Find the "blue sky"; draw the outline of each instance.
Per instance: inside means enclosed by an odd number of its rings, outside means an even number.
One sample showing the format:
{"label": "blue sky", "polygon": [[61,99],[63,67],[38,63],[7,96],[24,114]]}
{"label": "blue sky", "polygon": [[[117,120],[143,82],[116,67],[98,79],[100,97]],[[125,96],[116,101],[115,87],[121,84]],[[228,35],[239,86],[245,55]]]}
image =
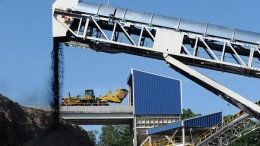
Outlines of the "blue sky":
{"label": "blue sky", "polygon": [[[50,74],[50,55],[52,47],[51,12],[51,5],[53,1],[41,0],[26,0],[20,1],[0,0],[0,31],[1,35],[0,40],[0,93],[10,98],[15,101],[26,104],[46,104],[48,100],[48,89]],[[90,51],[72,47],[64,47],[65,57],[65,65],[64,96],[70,91],[73,95],[84,91],[85,88],[94,88],[97,96],[106,93],[109,89],[114,90],[117,88],[127,88],[126,80],[131,68],[134,68],[182,80],[183,86],[183,98],[184,108],[191,108],[195,113],[207,114],[215,112],[222,111],[226,114],[233,114],[239,110],[232,106],[228,106],[227,103],[215,95],[184,77],[168,67],[163,61],[154,60],[146,58],[123,54],[114,55]],[[141,11],[204,22],[252,31],[256,32],[260,32],[260,28],[259,9],[260,1],[256,0],[247,1],[237,0],[220,0],[216,1],[202,0],[195,1],[189,0],[165,0],[161,1],[141,0],[110,0],[110,5],[117,7],[121,7]],[[225,73],[203,69],[195,68],[252,101],[259,100],[260,96],[258,92],[259,85],[259,79],[251,78]],[[106,4],[107,0],[88,0],[91,2]]]}

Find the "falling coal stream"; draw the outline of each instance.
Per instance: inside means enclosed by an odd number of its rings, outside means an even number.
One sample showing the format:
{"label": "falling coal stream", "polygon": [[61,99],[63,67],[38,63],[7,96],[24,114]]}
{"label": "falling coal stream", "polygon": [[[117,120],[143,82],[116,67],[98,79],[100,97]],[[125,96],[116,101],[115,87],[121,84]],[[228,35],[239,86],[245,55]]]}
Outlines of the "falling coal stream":
{"label": "falling coal stream", "polygon": [[51,90],[51,94],[53,98],[51,103],[52,109],[53,121],[55,124],[59,124],[60,112],[60,98],[62,94],[63,76],[63,49],[61,44],[59,40],[61,40],[58,38],[53,38],[53,42],[52,59],[52,71]]}
{"label": "falling coal stream", "polygon": [[53,121],[49,124],[51,125],[47,125],[43,131],[33,139],[27,143],[26,144],[25,146],[52,146],[63,145],[88,146],[92,146],[91,140],[89,138],[87,132],[83,132],[82,129],[67,122],[61,119],[60,118],[60,98],[62,94],[63,78],[63,62],[64,60],[62,44],[62,39],[60,38],[53,38],[53,49],[51,54],[52,60],[51,73],[51,100],[50,104],[52,108],[52,115]]}

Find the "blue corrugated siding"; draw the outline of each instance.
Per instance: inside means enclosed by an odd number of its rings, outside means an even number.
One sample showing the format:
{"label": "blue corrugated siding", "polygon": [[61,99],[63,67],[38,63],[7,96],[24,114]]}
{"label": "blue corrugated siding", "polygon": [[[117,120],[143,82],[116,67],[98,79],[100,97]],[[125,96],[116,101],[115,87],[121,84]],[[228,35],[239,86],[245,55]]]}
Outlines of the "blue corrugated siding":
{"label": "blue corrugated siding", "polygon": [[217,124],[221,122],[222,118],[222,112],[217,113],[213,114],[200,117],[192,119],[186,120],[184,122],[184,126],[189,127],[212,127]]}
{"label": "blue corrugated siding", "polygon": [[163,132],[174,129],[181,127],[182,127],[182,122],[181,121],[179,122],[174,123],[170,124],[169,124],[155,128],[149,129],[147,131],[148,135],[150,135]]}
{"label": "blue corrugated siding", "polygon": [[147,73],[135,70],[133,70],[133,74],[134,94],[134,102],[135,114],[138,115],[145,115],[166,114],[181,114],[181,89],[180,84],[181,84],[179,80],[172,79],[160,76]]}
{"label": "blue corrugated siding", "polygon": [[158,127],[147,130],[149,136],[150,135],[160,133],[161,133],[178,128],[183,126],[188,127],[194,127],[207,128],[212,127],[221,122],[222,120],[222,112],[218,112],[220,113],[216,113],[208,115],[197,117],[189,119],[188,119],[174,123],[165,125],[163,126]]}

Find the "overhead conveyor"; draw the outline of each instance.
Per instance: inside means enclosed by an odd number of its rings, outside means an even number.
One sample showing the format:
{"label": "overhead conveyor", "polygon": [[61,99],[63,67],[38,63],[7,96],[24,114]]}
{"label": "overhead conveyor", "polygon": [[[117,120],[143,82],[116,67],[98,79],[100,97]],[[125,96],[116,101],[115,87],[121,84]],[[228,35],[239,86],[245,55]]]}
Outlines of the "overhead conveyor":
{"label": "overhead conveyor", "polygon": [[116,8],[73,0],[68,1],[64,0],[56,0],[52,7],[53,23],[53,37],[60,37],[66,45],[95,50],[96,52],[117,53],[125,53],[162,60],[165,60],[169,66],[200,85],[254,117],[260,120],[260,107],[247,99],[191,68],[188,65],[237,74],[256,78],[260,78],[260,34],[252,32],[224,27],[206,23],[202,23],[188,20],[168,17],[154,14],[138,12],[126,9]]}

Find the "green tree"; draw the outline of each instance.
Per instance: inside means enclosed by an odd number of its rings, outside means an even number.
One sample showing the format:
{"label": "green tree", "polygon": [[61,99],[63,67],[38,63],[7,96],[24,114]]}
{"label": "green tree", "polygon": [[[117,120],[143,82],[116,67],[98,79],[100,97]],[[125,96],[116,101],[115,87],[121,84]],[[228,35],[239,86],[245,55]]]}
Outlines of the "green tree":
{"label": "green tree", "polygon": [[119,142],[120,146],[124,145],[125,146],[129,145],[130,143],[130,136],[131,138],[130,130],[130,126],[128,125],[129,126],[123,125],[119,125],[121,126],[117,126],[117,131],[118,131],[120,135],[119,139],[120,137]]}
{"label": "green tree", "polygon": [[201,116],[201,114],[196,114],[191,111],[191,109],[183,109],[183,111],[182,120],[189,119],[187,118],[192,118],[197,116]]}
{"label": "green tree", "polygon": [[93,145],[96,145],[97,143],[96,136],[98,133],[98,131],[96,130],[91,130],[86,132],[88,132],[89,139],[91,140],[91,141]]}
{"label": "green tree", "polygon": [[100,138],[100,140],[98,144],[98,146],[125,146],[129,145],[130,141],[130,130],[128,125],[106,125],[102,127],[102,132],[99,138]]}
{"label": "green tree", "polygon": [[224,120],[226,120],[232,117],[234,115],[226,115],[228,116],[224,116],[223,119]]}

